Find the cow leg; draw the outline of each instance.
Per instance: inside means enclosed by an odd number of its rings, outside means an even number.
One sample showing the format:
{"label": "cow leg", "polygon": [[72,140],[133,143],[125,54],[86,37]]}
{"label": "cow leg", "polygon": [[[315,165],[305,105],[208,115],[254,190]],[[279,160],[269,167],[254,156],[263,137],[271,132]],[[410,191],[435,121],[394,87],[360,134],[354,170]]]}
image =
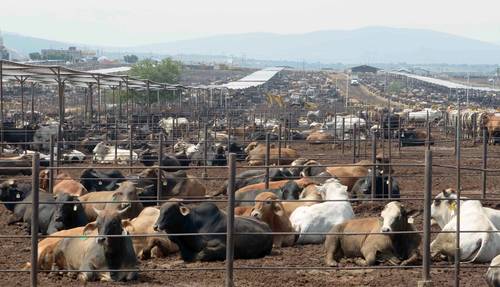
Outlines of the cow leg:
{"label": "cow leg", "polygon": [[204,261],[208,261],[222,259],[225,255],[226,246],[221,241],[217,240],[212,240],[208,242],[207,242],[206,246],[194,257],[198,260]]}
{"label": "cow leg", "polygon": [[7,222],[7,225],[11,225],[15,223],[21,222],[23,219],[22,217],[14,213],[10,215]]}
{"label": "cow leg", "polygon": [[376,259],[377,253],[380,251],[375,246],[371,245],[367,245],[365,244],[361,249],[361,253],[363,257],[364,258],[360,258],[356,259],[355,263],[358,265],[363,266],[371,266],[375,264],[376,263]]}
{"label": "cow leg", "polygon": [[273,238],[273,247],[277,248],[281,248],[283,245],[283,236],[278,235],[277,237],[276,234]]}
{"label": "cow leg", "polygon": [[[96,280],[98,274],[94,271],[88,271],[86,272],[80,272],[77,277],[77,279],[83,282],[94,281]],[[80,265],[80,270],[95,270],[91,264],[89,263],[91,262],[83,262],[81,266]]]}
{"label": "cow leg", "polygon": [[[325,261],[326,265],[333,267],[334,266],[338,266],[338,264],[337,260],[344,256],[343,255],[342,249],[340,245],[340,236],[338,235],[327,235],[326,237],[325,244],[325,248],[326,254]],[[342,231],[336,226],[335,226],[328,232],[332,233]]]}
{"label": "cow leg", "polygon": [[411,256],[407,259],[403,261],[402,261],[400,265],[405,266],[410,264],[414,262],[418,259],[418,251],[414,250],[416,251],[412,252]]}

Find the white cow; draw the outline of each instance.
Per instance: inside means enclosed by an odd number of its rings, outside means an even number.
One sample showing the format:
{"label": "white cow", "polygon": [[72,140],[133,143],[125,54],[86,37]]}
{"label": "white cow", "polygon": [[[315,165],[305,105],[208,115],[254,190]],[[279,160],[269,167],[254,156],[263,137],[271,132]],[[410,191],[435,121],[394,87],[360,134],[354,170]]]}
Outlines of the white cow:
{"label": "white cow", "polygon": [[[115,146],[108,145],[103,142],[99,142],[93,150],[93,161],[101,163],[113,163],[115,160]],[[118,164],[127,164],[130,160],[130,150],[122,149],[117,147],[116,154],[116,160]],[[138,161],[138,154],[132,150],[132,161]]]}
{"label": "white cow", "polygon": [[[500,233],[490,231],[499,231],[488,217],[488,213],[479,201],[475,200],[461,200],[460,225],[460,231],[469,231],[460,234],[461,261],[474,262],[490,262],[496,255],[500,253]],[[456,207],[457,203],[455,191],[446,190],[436,196],[431,208],[431,216],[443,231],[456,231],[457,219]],[[440,233],[431,244],[431,253],[433,257],[441,254],[449,257],[453,257],[455,253],[455,249],[456,233]]]}
{"label": "white cow", "polygon": [[427,120],[427,113],[429,116],[429,121],[431,122],[439,120],[442,118],[442,112],[438,110],[435,110],[426,108],[421,111],[411,112],[408,113],[408,117],[409,121],[417,121],[421,122]]}
{"label": "white cow", "polygon": [[354,213],[348,200],[347,187],[343,185],[336,179],[331,178],[327,180],[323,185],[316,187],[324,200],[347,200],[345,201],[328,201],[308,206],[301,206],[294,210],[290,216],[290,220],[295,231],[301,233],[296,243],[301,244],[321,244],[325,239],[326,235],[305,235],[308,233],[328,233],[332,226],[343,222],[354,217]]}
{"label": "white cow", "polygon": [[183,117],[180,117],[176,119],[172,117],[167,117],[169,118],[164,118],[159,121],[159,125],[164,131],[167,135],[171,134],[174,128],[174,125],[177,124],[178,128],[182,130],[189,126],[189,120]]}

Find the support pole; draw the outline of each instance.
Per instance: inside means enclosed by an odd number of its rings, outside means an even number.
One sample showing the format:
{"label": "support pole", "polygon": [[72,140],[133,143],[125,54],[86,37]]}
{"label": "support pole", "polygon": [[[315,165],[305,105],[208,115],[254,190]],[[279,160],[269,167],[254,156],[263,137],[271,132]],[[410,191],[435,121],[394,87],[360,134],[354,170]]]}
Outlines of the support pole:
{"label": "support pole", "polygon": [[486,172],[487,167],[487,163],[488,145],[487,140],[488,142],[487,129],[483,127],[482,132],[483,144],[482,165],[482,199],[486,199],[487,179],[487,170]]}
{"label": "support pole", "polygon": [[432,283],[430,275],[431,259],[430,249],[431,237],[431,214],[432,192],[432,151],[428,149],[425,152],[425,162],[424,201],[423,235],[422,272],[422,280],[418,282],[418,286],[421,287],[431,286]]}
{"label": "support pole", "polygon": [[268,133],[266,133],[266,144],[265,163],[265,189],[268,189],[269,187],[269,170],[270,152],[270,134]]}
{"label": "support pole", "polygon": [[36,287],[38,282],[37,278],[38,266],[38,243],[39,221],[39,180],[40,158],[38,153],[34,153],[32,161],[32,204],[31,227],[31,280],[30,284],[32,287]]}
{"label": "support pole", "polygon": [[229,170],[228,178],[227,193],[228,197],[227,218],[227,227],[226,250],[226,273],[225,287],[234,287],[233,273],[234,253],[234,222],[235,214],[234,216],[235,202],[235,194],[234,196],[235,188],[236,166],[236,153],[229,153],[228,172]]}

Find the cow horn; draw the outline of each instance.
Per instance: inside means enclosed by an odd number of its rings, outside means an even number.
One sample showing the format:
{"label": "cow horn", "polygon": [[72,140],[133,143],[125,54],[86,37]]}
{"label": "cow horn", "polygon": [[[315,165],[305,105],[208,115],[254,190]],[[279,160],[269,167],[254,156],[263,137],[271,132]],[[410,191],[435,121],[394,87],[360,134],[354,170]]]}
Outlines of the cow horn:
{"label": "cow horn", "polygon": [[103,210],[100,210],[95,207],[93,207],[94,212],[98,215],[96,216],[100,216],[100,215],[102,211]]}
{"label": "cow horn", "polygon": [[128,211],[128,210],[131,206],[132,205],[128,205],[128,206],[120,210],[118,210],[118,214],[121,215]]}

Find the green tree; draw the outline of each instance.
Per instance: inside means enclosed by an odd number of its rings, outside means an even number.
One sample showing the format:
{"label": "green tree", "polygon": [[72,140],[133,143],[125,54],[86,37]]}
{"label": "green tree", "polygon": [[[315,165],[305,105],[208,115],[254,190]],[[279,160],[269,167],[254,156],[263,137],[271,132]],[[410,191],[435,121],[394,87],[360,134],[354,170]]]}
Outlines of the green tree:
{"label": "green tree", "polygon": [[29,58],[32,60],[41,60],[42,58],[41,54],[38,52],[32,52],[34,53],[29,53]]}
{"label": "green tree", "polygon": [[133,65],[130,70],[129,75],[140,78],[162,83],[167,83],[174,84],[178,82],[181,73],[182,67],[181,63],[170,58],[166,58],[159,62],[149,59],[142,60]]}
{"label": "green tree", "polygon": [[125,55],[124,57],[124,61],[127,63],[133,64],[137,62],[138,62],[138,57],[136,55],[130,54],[132,55]]}
{"label": "green tree", "polygon": [[[178,83],[182,68],[182,64],[178,61],[172,60],[171,57],[158,62],[151,59],[147,59],[139,61],[132,66],[129,72],[130,76],[142,79],[147,79],[156,82],[174,84]],[[140,102],[148,102],[144,92],[131,92],[129,94],[129,98],[133,98]],[[174,99],[174,91],[160,91],[160,99],[167,99],[171,100]],[[157,92],[151,91],[150,98],[151,102],[156,102],[157,98]]]}

